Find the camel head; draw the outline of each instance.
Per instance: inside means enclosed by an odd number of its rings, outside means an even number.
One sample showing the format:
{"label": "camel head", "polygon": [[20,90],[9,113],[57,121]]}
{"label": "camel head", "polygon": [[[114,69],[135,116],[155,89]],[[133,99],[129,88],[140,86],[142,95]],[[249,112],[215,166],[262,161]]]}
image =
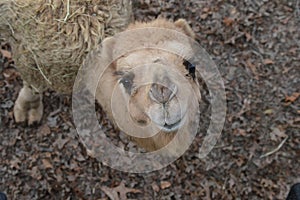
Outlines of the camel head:
{"label": "camel head", "polygon": [[[101,69],[102,73],[97,86],[96,94],[96,98],[108,115],[117,126],[126,133],[139,145],[150,151],[157,150],[169,144],[177,133],[180,135],[174,143],[174,149],[180,148],[180,141],[190,134],[191,126],[197,126],[199,115],[199,102],[201,98],[199,89],[198,76],[195,66],[192,62],[191,53],[189,48],[188,40],[180,38],[184,35],[189,38],[193,38],[194,34],[190,27],[185,20],[179,20],[175,22],[171,22],[161,19],[148,23],[137,23],[130,26],[127,31],[128,35],[105,39],[103,44],[92,59],[94,60],[91,65]],[[171,30],[177,33],[171,34],[167,32]],[[177,49],[180,55],[171,49]],[[109,66],[102,66],[107,62]]]}

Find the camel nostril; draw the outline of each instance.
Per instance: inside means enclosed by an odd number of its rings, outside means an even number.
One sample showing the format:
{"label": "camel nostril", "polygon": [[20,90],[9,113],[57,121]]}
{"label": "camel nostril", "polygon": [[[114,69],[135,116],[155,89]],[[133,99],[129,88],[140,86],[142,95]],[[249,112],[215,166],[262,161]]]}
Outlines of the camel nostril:
{"label": "camel nostril", "polygon": [[149,92],[150,98],[154,101],[158,103],[164,104],[171,100],[175,95],[177,91],[177,89],[176,85],[172,83],[167,85],[169,86],[168,87],[155,83],[154,84],[153,83]]}
{"label": "camel nostril", "polygon": [[137,122],[141,125],[147,125],[147,121],[142,119],[139,119]]}

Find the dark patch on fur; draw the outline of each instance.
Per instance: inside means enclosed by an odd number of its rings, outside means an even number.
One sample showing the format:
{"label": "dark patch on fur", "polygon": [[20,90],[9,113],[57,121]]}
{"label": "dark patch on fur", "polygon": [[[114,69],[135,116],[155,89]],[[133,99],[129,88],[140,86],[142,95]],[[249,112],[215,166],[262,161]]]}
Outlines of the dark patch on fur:
{"label": "dark patch on fur", "polygon": [[194,64],[193,64],[189,61],[188,60],[184,60],[183,64],[188,71],[190,76],[191,76],[194,80],[196,76],[195,75],[196,68]]}
{"label": "dark patch on fur", "polygon": [[135,76],[133,72],[127,72],[129,73],[125,73],[120,80],[120,83],[122,83],[126,91],[130,96],[131,94],[133,85],[133,81]]}

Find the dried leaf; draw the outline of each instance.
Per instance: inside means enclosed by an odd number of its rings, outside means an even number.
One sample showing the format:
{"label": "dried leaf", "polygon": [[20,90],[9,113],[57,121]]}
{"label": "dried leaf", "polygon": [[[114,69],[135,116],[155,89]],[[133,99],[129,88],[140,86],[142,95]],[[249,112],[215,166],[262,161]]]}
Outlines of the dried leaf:
{"label": "dried leaf", "polygon": [[75,157],[77,161],[81,162],[86,160],[84,156],[80,153],[79,152],[75,155],[77,156]]}
{"label": "dried leaf", "polygon": [[283,20],[282,21],[283,24],[286,24],[290,21],[291,17],[290,15],[289,17],[287,17]]}
{"label": "dried leaf", "polygon": [[171,183],[167,181],[161,181],[160,186],[162,189],[165,189],[170,187],[171,185]]}
{"label": "dried leaf", "polygon": [[1,108],[11,108],[14,104],[15,103],[11,100],[7,100],[3,103],[1,103]]}
{"label": "dried leaf", "polygon": [[247,68],[248,66],[255,77],[255,79],[258,79],[258,75],[256,66],[248,59],[246,62],[247,66]]}
{"label": "dried leaf", "polygon": [[158,185],[154,182],[151,184],[153,191],[158,192],[159,192],[160,189]]}
{"label": "dried leaf", "polygon": [[51,132],[51,131],[48,125],[47,124],[44,124],[40,127],[39,128],[37,132],[39,136],[40,135],[46,136],[50,134]]}
{"label": "dried leaf", "polygon": [[52,169],[53,167],[53,166],[48,159],[43,159],[42,162],[45,169]]}
{"label": "dried leaf", "polygon": [[206,19],[208,16],[208,14],[206,13],[202,14],[200,16],[201,19]]}
{"label": "dried leaf", "polygon": [[225,17],[223,20],[223,22],[226,26],[230,26],[234,23],[234,19],[233,19],[229,17]]}
{"label": "dried leaf", "polygon": [[264,111],[264,114],[268,114],[268,115],[273,113],[273,109],[268,109]]}
{"label": "dried leaf", "polygon": [[37,166],[35,166],[31,169],[30,173],[31,177],[36,178],[34,179],[40,180],[42,177],[41,173]]}
{"label": "dried leaf", "polygon": [[264,59],[263,63],[266,65],[274,64],[274,61],[270,59]]}
{"label": "dried leaf", "polygon": [[15,80],[18,76],[19,78],[19,73],[15,70],[17,69],[10,68],[8,68],[4,70],[3,75],[8,81]]}
{"label": "dried leaf", "polygon": [[110,199],[115,200],[127,200],[127,198],[126,194],[129,193],[141,193],[141,191],[137,189],[129,188],[126,187],[123,181],[122,183],[121,181],[120,185],[114,188],[109,188],[105,186],[102,186],[101,189]]}
{"label": "dried leaf", "polygon": [[240,156],[235,160],[235,164],[236,163],[238,167],[240,167],[245,164],[246,160],[244,157]]}
{"label": "dried leaf", "polygon": [[300,94],[300,93],[296,92],[294,93],[290,96],[286,96],[285,99],[286,102],[293,102],[297,100],[299,98]]}
{"label": "dried leaf", "polygon": [[205,12],[209,12],[210,10],[210,8],[206,7],[204,8],[203,9],[204,14]]}
{"label": "dried leaf", "polygon": [[289,52],[294,55],[298,54],[297,53],[298,48],[296,47],[294,47],[290,49]]}
{"label": "dried leaf", "polygon": [[68,181],[72,182],[76,180],[76,176],[72,175],[68,175],[67,177]]}
{"label": "dried leaf", "polygon": [[12,56],[11,52],[10,52],[6,50],[0,49],[0,52],[3,56],[4,57],[8,59],[11,59],[12,57]]}
{"label": "dried leaf", "polygon": [[245,32],[246,40],[248,43],[252,38],[252,37],[249,33]]}
{"label": "dried leaf", "polygon": [[55,171],[55,175],[54,176],[59,184],[61,182],[63,181],[62,172],[60,168],[57,168]]}
{"label": "dried leaf", "polygon": [[279,129],[280,128],[274,128],[272,132],[270,134],[271,140],[276,141],[283,139],[281,138],[286,138],[287,136],[284,131]]}
{"label": "dried leaf", "polygon": [[236,129],[236,131],[235,129],[233,133],[236,135],[241,136],[247,136],[247,134],[246,130],[242,129]]}
{"label": "dried leaf", "polygon": [[55,141],[54,145],[58,147],[59,150],[61,150],[68,141],[69,143],[70,138],[68,138],[62,139],[62,135],[60,133],[58,137],[59,138]]}
{"label": "dried leaf", "polygon": [[261,178],[261,185],[266,188],[270,188],[275,187],[273,186],[277,184],[274,184],[271,180],[263,178],[262,180]]}
{"label": "dried leaf", "polygon": [[102,186],[101,189],[111,200],[118,200],[120,199],[117,191],[116,190],[115,192],[113,188],[109,188],[105,186]]}
{"label": "dried leaf", "polygon": [[21,167],[19,165],[21,162],[18,158],[14,157],[14,159],[10,161],[10,166],[13,168],[18,169]]}

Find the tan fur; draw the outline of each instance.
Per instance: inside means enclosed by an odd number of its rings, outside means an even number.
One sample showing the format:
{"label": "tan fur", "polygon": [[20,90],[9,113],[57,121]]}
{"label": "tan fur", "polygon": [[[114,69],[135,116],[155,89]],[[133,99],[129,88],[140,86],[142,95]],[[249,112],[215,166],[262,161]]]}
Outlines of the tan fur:
{"label": "tan fur", "polygon": [[42,97],[41,93],[37,93],[25,82],[23,87],[19,93],[18,99],[15,103],[14,108],[14,116],[16,121],[19,122],[23,122],[27,120],[28,120],[28,124],[31,125],[36,122],[37,122],[42,118],[43,112],[43,108]]}
{"label": "tan fur", "polygon": [[23,79],[39,92],[49,88],[62,93],[71,93],[76,74],[87,54],[107,36],[111,36],[125,29],[129,23],[131,18],[131,0],[13,0],[0,0],[0,26],[1,36],[7,37],[12,46],[14,59]]}
{"label": "tan fur", "polygon": [[[134,134],[143,134],[147,136],[160,129],[154,127],[148,126],[153,119],[157,118],[156,122],[160,124],[161,112],[168,112],[170,116],[163,119],[174,123],[178,117],[178,113],[181,109],[186,112],[184,124],[181,125],[181,129],[171,151],[174,155],[188,144],[181,142],[190,138],[191,127],[196,127],[197,118],[199,118],[198,107],[201,97],[199,89],[198,81],[185,76],[187,72],[183,63],[183,59],[172,53],[160,50],[160,48],[179,48],[187,42],[177,35],[167,35],[163,32],[152,34],[151,30],[145,33],[134,33],[134,38],[125,37],[107,38],[102,47],[90,54],[84,65],[87,68],[97,66],[99,71],[105,71],[99,83],[96,94],[96,98],[108,115],[111,120],[122,130],[132,136],[129,137],[139,145],[149,151],[154,151],[162,148],[168,144],[173,139],[176,134],[177,130],[171,132],[162,130],[152,137],[145,138],[135,137]],[[145,66],[141,71],[134,72],[134,84],[148,80],[155,81],[160,78],[165,85],[172,87],[174,83],[178,90],[176,96],[167,103],[168,107],[166,109],[149,97],[151,85],[146,85],[135,89],[131,95],[127,94],[121,82],[123,75],[114,75],[118,72],[129,72],[137,66]],[[159,19],[149,23],[136,23],[129,26],[128,30],[154,27],[175,30],[193,37],[194,34],[186,21],[182,19],[174,23],[163,19]],[[103,64],[123,50],[129,47],[138,47],[143,46],[154,45],[158,49],[144,49],[129,53],[114,61],[108,68]],[[170,73],[168,69],[173,69],[179,72],[182,77],[187,77],[179,82],[178,76]],[[92,85],[99,78],[97,74],[95,77],[91,76],[88,77],[88,85]],[[167,68],[154,68],[150,64],[157,62]],[[150,40],[152,44],[147,44],[145,38]],[[185,103],[181,102],[184,98],[189,100]],[[186,51],[185,53],[189,55],[192,52]],[[189,83],[192,87],[192,90],[189,89]],[[116,101],[111,102],[111,99],[116,99]],[[127,100],[129,103],[127,110]],[[92,86],[91,91],[95,90]],[[195,102],[192,97],[195,97]],[[113,111],[110,107],[113,106]],[[123,116],[118,118],[117,116]]]}
{"label": "tan fur", "polygon": [[40,93],[49,88],[62,93],[71,93],[78,69],[82,64],[87,54],[107,36],[111,36],[125,29],[129,23],[132,17],[131,6],[131,0],[13,0],[0,0],[0,28],[1,36],[6,38],[12,46],[14,60],[24,82],[24,89],[20,92],[15,105],[14,113],[16,122],[23,122],[28,120],[29,124],[40,121],[42,116],[42,104],[39,113],[25,107],[31,107],[31,102],[30,97],[35,98],[31,93]]}

